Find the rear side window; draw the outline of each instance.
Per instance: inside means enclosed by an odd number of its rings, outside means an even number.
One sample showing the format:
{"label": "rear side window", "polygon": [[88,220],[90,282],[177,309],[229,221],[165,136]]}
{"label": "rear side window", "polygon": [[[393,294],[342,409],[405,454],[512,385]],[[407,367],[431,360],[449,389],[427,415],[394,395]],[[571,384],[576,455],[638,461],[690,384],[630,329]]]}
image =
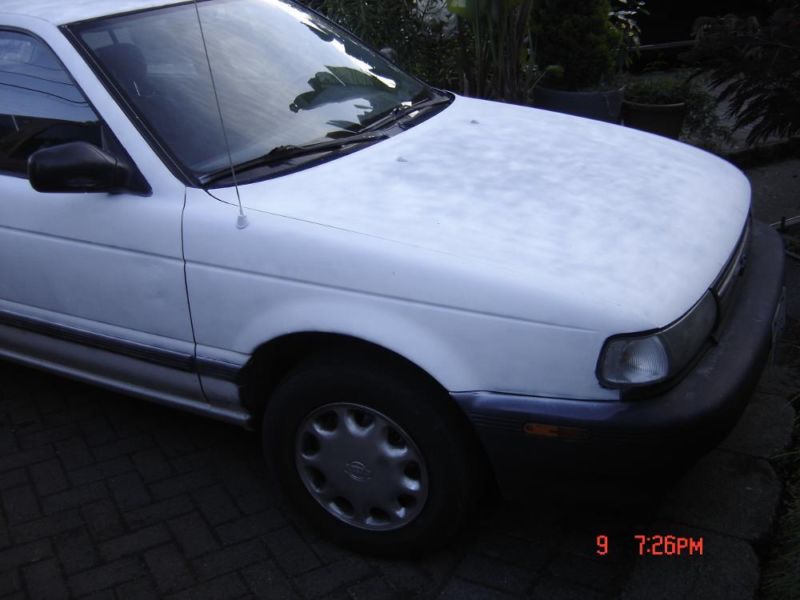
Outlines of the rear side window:
{"label": "rear side window", "polygon": [[102,141],[100,121],[88,102],[52,51],[39,39],[18,32],[0,31],[0,172],[17,175],[26,175],[28,157],[38,149],[73,141],[85,141],[101,147]]}

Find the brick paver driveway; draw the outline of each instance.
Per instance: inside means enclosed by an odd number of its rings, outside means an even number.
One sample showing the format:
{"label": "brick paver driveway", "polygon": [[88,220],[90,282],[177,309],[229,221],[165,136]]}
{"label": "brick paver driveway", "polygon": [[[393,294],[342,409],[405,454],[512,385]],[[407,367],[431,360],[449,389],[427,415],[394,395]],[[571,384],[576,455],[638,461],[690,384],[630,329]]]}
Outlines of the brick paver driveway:
{"label": "brick paver driveway", "polygon": [[315,536],[284,502],[261,460],[258,436],[239,429],[121,396],[0,361],[0,597],[64,598],[69,596],[130,599],[142,597],[229,598],[256,596],[277,600],[284,598],[580,598],[616,598],[632,562],[632,552],[617,550],[604,557],[596,556],[595,536],[606,533],[613,540],[628,537],[646,517],[649,509],[595,509],[591,503],[569,507],[551,500],[520,507],[493,505],[450,549],[415,560],[374,559],[353,554]]}

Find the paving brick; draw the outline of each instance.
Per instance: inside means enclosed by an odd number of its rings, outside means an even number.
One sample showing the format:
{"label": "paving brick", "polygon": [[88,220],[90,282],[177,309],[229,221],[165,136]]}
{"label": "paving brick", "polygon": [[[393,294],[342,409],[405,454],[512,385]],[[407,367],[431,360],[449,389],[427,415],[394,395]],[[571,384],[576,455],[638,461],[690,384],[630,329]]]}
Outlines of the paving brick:
{"label": "paving brick", "polygon": [[163,595],[181,590],[194,584],[194,578],[182,553],[174,544],[170,544],[149,550],[145,554],[145,561],[156,583],[159,593]]}
{"label": "paving brick", "polygon": [[184,433],[171,428],[170,430],[165,430],[154,432],[153,437],[157,445],[168,459],[185,455],[195,450],[195,447]]}
{"label": "paving brick", "polygon": [[177,594],[166,597],[172,600],[224,600],[238,598],[248,594],[248,589],[239,575],[235,573],[233,573],[202,583]]}
{"label": "paving brick", "polygon": [[461,578],[486,585],[490,587],[514,594],[521,594],[531,585],[532,575],[528,570],[501,562],[493,559],[475,555],[469,555],[463,559],[456,572]]}
{"label": "paving brick", "polygon": [[186,474],[180,475],[161,481],[151,484],[149,488],[154,498],[159,499],[163,499],[188,492],[205,487],[214,482],[212,476],[207,472],[191,472]]}
{"label": "paving brick", "polygon": [[485,587],[477,584],[454,578],[446,586],[439,597],[440,600],[510,600],[517,597],[512,595]]}
{"label": "paving brick", "polygon": [[78,509],[73,509],[47,516],[41,518],[16,525],[13,529],[13,538],[16,543],[24,543],[59,534],[65,531],[79,527],[83,524],[83,519]]}
{"label": "paving brick", "polygon": [[500,533],[492,532],[484,532],[479,538],[469,545],[470,551],[512,564],[532,572],[540,571],[552,554],[551,549],[541,545]]}
{"label": "paving brick", "polygon": [[259,598],[269,598],[269,600],[294,600],[299,598],[292,588],[290,583],[279,570],[275,564],[271,561],[256,564],[241,570],[241,574],[253,594]]}
{"label": "paving brick", "polygon": [[55,455],[52,446],[45,446],[27,450],[0,455],[0,472],[16,469],[49,459]]}
{"label": "paving brick", "polygon": [[109,444],[117,439],[114,431],[107,419],[105,415],[96,415],[90,418],[82,420],[80,424],[81,428],[82,436],[90,446],[99,446]]}
{"label": "paving brick", "polygon": [[199,558],[192,561],[192,565],[199,580],[207,580],[228,572],[232,572],[255,563],[268,560],[266,551],[260,541],[251,541],[234,546],[230,546]]}
{"label": "paving brick", "polygon": [[64,572],[68,575],[94,567],[99,563],[99,556],[94,542],[85,528],[79,528],[54,537],[55,548]]}
{"label": "paving brick", "polygon": [[14,569],[25,564],[52,557],[52,546],[50,540],[40,540],[30,543],[19,545],[0,551],[0,573]]}
{"label": "paving brick", "polygon": [[63,416],[67,408],[64,399],[57,395],[53,395],[51,388],[45,388],[41,393],[37,395],[36,403],[38,412],[42,418],[46,417],[51,418],[55,416]]}
{"label": "paving brick", "polygon": [[[11,454],[19,451],[19,449],[15,433],[8,428],[0,427],[0,454]],[[1,421],[0,425],[2,425]]]}
{"label": "paving brick", "polygon": [[17,570],[8,570],[10,571],[0,572],[0,598],[10,594],[11,594],[20,590],[22,586],[21,580],[16,571]]}
{"label": "paving brick", "polygon": [[69,576],[68,583],[73,595],[79,596],[106,589],[145,576],[146,571],[139,561],[133,558],[124,558],[117,561]]}
{"label": "paving brick", "polygon": [[46,599],[60,600],[68,596],[68,591],[57,561],[54,559],[48,559],[33,564],[23,569],[23,574],[28,594],[32,599],[48,600]]}
{"label": "paving brick", "polygon": [[90,503],[81,508],[81,512],[92,536],[95,540],[100,541],[115,537],[121,535],[125,530],[121,519],[115,505],[108,499]]}
{"label": "paving brick", "polygon": [[148,578],[141,578],[118,585],[115,589],[117,600],[156,600],[161,597],[154,585]]}
{"label": "paving brick", "polygon": [[503,504],[484,524],[494,532],[504,534],[510,537],[520,539],[544,549],[548,549],[556,545],[563,535],[564,521],[564,512],[557,502],[544,500],[538,501],[531,500],[524,507],[517,504]]}
{"label": "paving brick", "polygon": [[22,449],[30,449],[48,445],[65,440],[71,439],[75,436],[77,429],[73,423],[69,423],[63,426],[24,434],[19,436],[19,444]]}
{"label": "paving brick", "polygon": [[[272,497],[266,492],[262,490],[253,490],[246,493],[242,494],[236,496],[236,503],[240,510],[246,514],[252,514],[261,512],[270,507],[273,503]],[[250,487],[253,488],[252,477],[250,480]]]}
{"label": "paving brick", "polygon": [[118,600],[113,589],[104,589],[81,597],[81,600]]}
{"label": "paving brick", "polygon": [[193,558],[218,549],[220,545],[213,533],[198,512],[193,512],[169,521],[169,527],[179,544],[186,558]]}
{"label": "paving brick", "polygon": [[28,477],[24,468],[20,468],[11,470],[0,473],[0,490],[6,490],[28,483]]}
{"label": "paving brick", "polygon": [[532,592],[531,599],[534,600],[600,600],[606,597],[599,592],[568,581],[551,577],[546,577],[537,583]]}
{"label": "paving brick", "polygon": [[62,467],[60,461],[56,459],[43,462],[30,466],[30,475],[38,494],[45,495],[65,490],[70,486],[65,475]]}
{"label": "paving brick", "polygon": [[207,471],[212,463],[214,458],[215,452],[214,448],[202,448],[204,449],[174,458],[170,462],[172,468],[178,473],[183,474],[195,471]]}
{"label": "paving brick", "polygon": [[117,506],[123,512],[141,507],[150,504],[151,501],[150,496],[141,479],[138,473],[133,472],[109,478],[106,483],[111,490]]}
{"label": "paving brick", "polygon": [[2,510],[0,510],[0,550],[10,546],[11,542],[11,537],[9,528],[5,517]]}
{"label": "paving brick", "polygon": [[169,533],[163,524],[158,524],[121,536],[100,544],[99,549],[100,554],[107,562],[124,556],[141,552],[141,551],[164,543],[170,539]]}
{"label": "paving brick", "polygon": [[153,429],[152,410],[157,407],[140,404],[131,403],[122,408],[112,413],[107,413],[108,419],[113,429],[117,439],[123,439],[150,432]]}
{"label": "paving brick", "polygon": [[43,510],[46,514],[50,514],[61,511],[86,505],[88,503],[108,497],[108,492],[105,486],[101,483],[92,483],[62,492],[56,493],[42,499]]}
{"label": "paving brick", "polygon": [[330,540],[315,538],[313,534],[309,536],[307,531],[303,531],[303,535],[309,542],[313,550],[323,563],[331,563],[346,560],[352,556],[350,552],[341,546],[337,545]]}
{"label": "paving brick", "polygon": [[208,523],[212,525],[217,525],[240,517],[241,513],[236,506],[226,491],[220,485],[214,485],[208,487],[193,491],[192,497]]}
{"label": "paving brick", "polygon": [[113,476],[128,472],[133,470],[133,466],[130,460],[127,456],[123,456],[111,460],[93,463],[80,468],[75,469],[69,472],[69,479],[75,487],[95,482],[101,481]]}
{"label": "paving brick", "polygon": [[10,404],[7,408],[7,412],[17,431],[23,430],[27,427],[37,424],[40,420],[34,405],[25,399],[18,397],[19,401]]}
{"label": "paving brick", "polygon": [[595,589],[602,591],[609,590],[614,588],[620,575],[620,569],[624,568],[620,563],[610,561],[603,557],[590,557],[574,554],[564,554],[556,557],[548,566],[548,571],[554,576]]}
{"label": "paving brick", "polygon": [[25,484],[2,492],[2,502],[8,522],[12,526],[17,523],[31,520],[41,515],[39,507],[38,497],[31,486]]}
{"label": "paving brick", "polygon": [[146,434],[120,440],[115,439],[110,443],[98,446],[93,446],[91,450],[96,460],[101,461],[108,460],[149,448],[152,446],[153,442],[150,434]]}
{"label": "paving brick", "polygon": [[436,588],[445,582],[449,575],[442,581],[431,575],[423,566],[415,561],[401,560],[382,559],[370,561],[378,570],[381,577],[385,580],[394,588],[402,592],[408,597],[416,597],[423,596],[431,590]]}
{"label": "paving brick", "polygon": [[352,600],[403,600],[407,597],[404,592],[401,592],[390,587],[383,578],[375,577],[351,586],[347,591]]}
{"label": "paving brick", "polygon": [[172,473],[172,469],[160,450],[155,448],[140,451],[133,454],[131,458],[134,465],[144,481],[148,483],[169,477]]}
{"label": "paving brick", "polygon": [[317,568],[321,565],[320,561],[309,545],[290,527],[285,527],[264,536],[264,540],[278,563],[286,573],[292,576]]}
{"label": "paving brick", "polygon": [[324,566],[295,578],[295,583],[302,594],[311,598],[318,598],[340,587],[354,583],[369,576],[373,573],[371,568],[363,560],[356,558],[352,558]]}
{"label": "paving brick", "polygon": [[130,528],[135,529],[161,522],[192,511],[194,508],[188,497],[184,495],[153,503],[138,509],[124,513],[123,518]]}
{"label": "paving brick", "polygon": [[232,522],[217,526],[216,531],[221,540],[225,544],[231,544],[256,537],[280,527],[284,526],[286,522],[277,510],[268,510],[263,512],[251,515]]}
{"label": "paving brick", "polygon": [[93,463],[95,460],[83,439],[71,439],[55,444],[55,452],[67,470],[81,468]]}

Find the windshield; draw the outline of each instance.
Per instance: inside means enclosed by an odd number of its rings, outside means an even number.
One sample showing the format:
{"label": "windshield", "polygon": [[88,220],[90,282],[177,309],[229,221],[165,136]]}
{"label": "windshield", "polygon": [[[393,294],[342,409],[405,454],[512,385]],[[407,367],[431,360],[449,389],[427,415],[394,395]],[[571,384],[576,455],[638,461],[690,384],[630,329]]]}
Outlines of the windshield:
{"label": "windshield", "polygon": [[[184,169],[198,181],[229,166],[226,135],[233,164],[247,163],[281,146],[299,146],[355,134],[396,108],[433,97],[433,91],[328,22],[293,3],[282,0],[205,0],[198,4],[202,25],[201,31],[194,4],[189,3],[80,23],[71,28],[105,73],[154,135]],[[226,130],[221,127],[212,80],[212,73]],[[203,45],[203,35],[208,49],[208,62]]]}

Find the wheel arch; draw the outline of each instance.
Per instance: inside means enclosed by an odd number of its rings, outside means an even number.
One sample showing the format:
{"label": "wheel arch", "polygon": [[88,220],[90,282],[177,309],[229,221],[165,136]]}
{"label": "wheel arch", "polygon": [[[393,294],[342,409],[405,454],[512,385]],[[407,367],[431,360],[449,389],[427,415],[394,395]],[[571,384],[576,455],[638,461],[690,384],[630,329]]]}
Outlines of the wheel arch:
{"label": "wheel arch", "polygon": [[263,343],[257,347],[241,371],[239,378],[242,402],[255,418],[260,417],[269,400],[271,393],[284,377],[295,367],[312,356],[324,353],[339,353],[352,355],[355,360],[389,361],[402,365],[411,372],[423,378],[440,390],[444,394],[450,395],[444,385],[427,370],[405,356],[380,344],[353,335],[329,332],[303,331],[281,335]]}

